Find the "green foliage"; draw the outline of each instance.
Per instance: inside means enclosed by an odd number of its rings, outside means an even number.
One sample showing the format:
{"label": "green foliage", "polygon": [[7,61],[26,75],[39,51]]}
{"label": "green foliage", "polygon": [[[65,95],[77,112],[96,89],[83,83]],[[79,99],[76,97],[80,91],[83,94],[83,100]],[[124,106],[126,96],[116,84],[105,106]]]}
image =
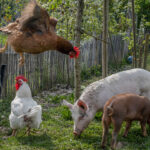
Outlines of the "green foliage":
{"label": "green foliage", "polygon": [[[62,100],[66,100],[73,104],[74,102],[74,94],[72,93],[73,94],[65,95],[55,95],[57,96],[48,95],[45,99],[45,101],[51,104],[53,104],[60,105],[62,102]],[[62,118],[64,118],[66,120],[71,120],[72,116],[71,118],[71,113],[69,109],[65,106],[62,106],[61,109],[60,113],[61,113]]]}
{"label": "green foliage", "polygon": [[109,31],[114,34],[121,33],[123,33],[127,31],[130,26],[131,28],[131,19],[126,17],[128,16],[127,15],[129,7],[128,2],[127,0],[121,1],[115,0],[111,0],[110,3],[110,11],[109,16],[110,14],[110,19],[111,21],[109,23]]}
{"label": "green foliage", "polygon": [[8,126],[9,124],[7,119],[5,118],[9,118],[8,117],[10,110],[10,106],[12,98],[11,97],[7,99],[0,99],[0,126],[4,125],[2,126]]}
{"label": "green foliage", "polygon": [[[4,131],[1,131],[0,138],[0,149],[3,150],[59,150],[72,150],[70,149],[79,150],[97,150],[101,149],[100,146],[102,138],[102,126],[101,117],[102,113],[97,113],[96,116],[97,118],[92,121],[89,125],[87,129],[85,129],[80,138],[74,138],[73,133],[73,121],[68,118],[66,119],[62,116],[61,111],[62,113],[64,109],[69,110],[63,106],[51,107],[45,110],[45,106],[47,106],[47,103],[43,104],[44,109],[43,110],[43,121],[39,129],[34,129],[30,136],[25,135],[25,129],[23,129],[19,130],[16,137],[12,137],[10,136],[11,132],[10,133],[9,127],[8,116],[10,112],[10,99],[0,100],[0,111],[4,113],[5,112],[6,113],[5,122],[1,123],[0,126],[1,126],[0,130],[5,128],[8,130]],[[127,138],[123,138],[122,135],[125,129],[125,123],[123,123],[121,130],[118,137],[118,141],[123,143],[123,148],[122,146],[121,150],[138,150],[149,149],[150,145],[150,137],[149,135],[150,133],[148,129],[148,136],[144,138],[141,134],[141,128],[139,123],[134,121],[132,124],[132,128],[130,130]],[[110,149],[110,143],[112,136],[111,136],[113,128],[111,127],[110,127],[106,149]],[[67,98],[70,98],[70,94],[69,97]],[[48,102],[47,99],[46,102]],[[4,103],[6,104],[1,104]]]}
{"label": "green foliage", "polygon": [[140,23],[142,20],[143,25],[144,23],[145,28],[146,28],[150,29],[149,22],[150,24],[150,12],[149,14],[150,8],[150,1],[148,0],[143,0],[145,1],[141,0],[136,0],[135,2],[136,10],[138,17],[138,27]]}
{"label": "green foliage", "polygon": [[3,26],[13,21],[18,17],[20,16],[20,13],[23,8],[25,5],[29,0],[4,0],[0,1],[0,13],[1,11],[0,16],[0,26]]}
{"label": "green foliage", "polygon": [[126,57],[122,59],[122,61],[116,64],[117,63],[112,63],[108,65],[108,67],[110,71],[111,74],[116,72],[124,70],[124,68],[128,67],[132,67],[131,66],[128,62],[127,59],[129,55],[126,56]]}
{"label": "green foliage", "polygon": [[[49,99],[51,103],[58,104],[60,104],[62,101],[64,99],[68,101],[73,104],[74,102],[74,94],[73,93],[66,96],[58,96],[60,95],[56,96],[49,96],[48,99]],[[68,107],[64,106],[62,106],[61,112],[60,112],[62,117],[66,120],[71,120],[72,119],[70,109],[69,111]]]}
{"label": "green foliage", "polygon": [[45,100],[50,103],[59,104],[61,103],[63,99],[64,99],[72,103],[74,102],[74,94],[72,93],[73,94],[65,95],[59,95],[53,96],[51,95],[47,96],[47,98]]}
{"label": "green foliage", "polygon": [[100,112],[97,112],[95,116],[95,119],[101,121],[102,119],[102,114],[104,113]]}
{"label": "green foliage", "polygon": [[87,69],[88,68],[84,67],[83,68],[81,72],[81,79],[84,80],[90,79],[92,76],[100,76],[101,74],[101,68],[102,70],[101,65],[96,65],[94,66],[93,66]]}
{"label": "green foliage", "polygon": [[72,120],[71,111],[67,108],[69,107],[63,106],[62,105],[61,116],[64,118],[62,119],[68,120]]}
{"label": "green foliage", "polygon": [[[100,77],[102,74],[102,69],[101,65],[97,65],[93,66],[87,69],[86,67],[83,67],[81,73],[81,80],[84,81],[90,79],[94,77]],[[126,66],[128,65],[127,58],[128,58],[128,54],[125,58],[123,58],[121,62],[109,63],[108,67],[111,72],[116,72],[117,70],[121,70]]]}
{"label": "green foliage", "polygon": [[[75,33],[75,26],[77,7],[77,1],[71,0],[36,0],[48,11],[49,15],[58,19],[57,30],[57,34],[62,36],[70,40],[74,41]],[[131,19],[131,4],[132,3],[127,0],[122,1],[118,0],[110,0],[109,7],[109,31],[113,34],[119,34],[117,33],[124,35],[125,39],[127,35],[126,34],[131,26],[132,26]],[[103,11],[103,1],[95,0],[86,0],[85,3],[83,19],[83,26],[84,30],[89,32],[92,33],[96,33],[96,35],[100,35],[102,31],[103,14],[102,9]],[[13,0],[15,1],[9,0],[2,0],[2,3],[0,3],[0,11],[1,9],[0,18],[0,26],[2,26],[9,23],[9,22],[13,21],[18,17],[19,17],[21,11],[29,0]],[[140,30],[143,34],[143,30],[145,27],[148,28],[150,27],[150,18],[149,14],[150,6],[150,1],[148,0],[135,0],[135,10],[137,17],[138,22],[137,23],[137,28],[141,28]],[[132,34],[130,39],[129,37],[128,40],[130,44],[129,48],[132,49],[133,45]],[[84,33],[82,35],[82,40],[86,40],[86,39],[90,38],[90,36]]]}
{"label": "green foliage", "polygon": [[[52,16],[58,19],[57,29],[57,33],[62,36],[67,37],[68,39],[73,41],[74,40],[75,30],[75,26],[77,7],[77,1],[69,0],[48,0],[50,1],[42,0],[38,0],[45,9],[49,12],[50,16]],[[83,28],[87,31],[93,31],[97,33],[97,35],[101,33],[102,27],[102,23],[101,25],[102,19],[102,4],[100,1],[86,0],[85,3],[84,13],[83,20]],[[85,34],[82,34],[82,39],[86,39],[90,37],[89,36]]]}
{"label": "green foliage", "polygon": [[3,44],[4,45],[7,39],[7,35],[1,34],[0,33],[0,38],[1,44]]}

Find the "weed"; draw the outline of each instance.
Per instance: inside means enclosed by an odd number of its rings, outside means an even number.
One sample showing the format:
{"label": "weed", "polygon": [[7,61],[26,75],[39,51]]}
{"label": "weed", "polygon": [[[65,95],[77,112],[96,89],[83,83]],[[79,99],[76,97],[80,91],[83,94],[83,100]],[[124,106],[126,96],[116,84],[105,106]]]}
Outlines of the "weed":
{"label": "weed", "polygon": [[[11,133],[9,129],[7,133],[1,132],[0,137],[0,150],[35,150],[33,149],[40,150],[72,150],[70,149],[77,150],[99,150],[102,137],[102,124],[101,122],[102,112],[98,112],[95,117],[95,118],[90,124],[87,129],[85,129],[80,138],[76,139],[73,135],[73,122],[71,118],[71,114],[68,108],[60,105],[56,107],[51,107],[48,109],[43,109],[43,121],[39,129],[35,130],[36,132],[31,134],[30,136],[25,135],[25,129],[21,129],[18,133],[16,137],[9,137],[10,133]],[[133,122],[132,127],[127,138],[123,138],[122,135],[125,128],[125,124],[122,125],[121,131],[118,137],[118,141],[125,143],[122,150],[138,150],[149,149],[150,145],[150,136],[144,138],[141,134],[141,130],[139,122]],[[10,105],[11,99],[7,99],[3,100],[0,100],[0,108],[1,114],[0,116],[5,115],[5,117],[0,119],[0,126],[3,127],[9,128],[9,123],[8,118],[10,111]],[[55,100],[60,103],[62,97],[73,103],[75,95],[71,94],[67,96],[55,96],[51,96],[52,101],[49,101],[48,95],[46,101],[45,99],[45,103],[51,103]],[[110,149],[111,134],[113,129],[111,126],[108,138],[108,144],[106,148]],[[150,132],[148,129],[148,135]]]}
{"label": "weed", "polygon": [[84,80],[90,79],[92,76],[101,76],[101,68],[102,70],[101,65],[96,65],[94,66],[93,66],[89,68],[88,69],[84,66],[81,72],[81,79]]}

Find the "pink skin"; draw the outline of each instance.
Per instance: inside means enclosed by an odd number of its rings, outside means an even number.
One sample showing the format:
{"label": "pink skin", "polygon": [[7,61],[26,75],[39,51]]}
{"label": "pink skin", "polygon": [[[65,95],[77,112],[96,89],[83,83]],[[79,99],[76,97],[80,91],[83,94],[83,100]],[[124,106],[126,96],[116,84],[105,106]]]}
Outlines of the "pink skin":
{"label": "pink skin", "polygon": [[74,121],[74,129],[73,133],[75,136],[79,136],[83,131],[89,124],[93,118],[96,112],[95,113],[91,110],[88,107],[86,103],[80,100],[78,100],[73,106],[72,104],[67,102],[68,101],[63,100],[63,104],[67,106],[70,110],[72,113],[72,117]]}
{"label": "pink skin", "polygon": [[91,121],[91,119],[87,117],[83,116],[85,117],[78,118],[80,119],[78,121],[74,123],[74,129],[73,134],[76,136],[80,136],[84,129],[88,126]]}

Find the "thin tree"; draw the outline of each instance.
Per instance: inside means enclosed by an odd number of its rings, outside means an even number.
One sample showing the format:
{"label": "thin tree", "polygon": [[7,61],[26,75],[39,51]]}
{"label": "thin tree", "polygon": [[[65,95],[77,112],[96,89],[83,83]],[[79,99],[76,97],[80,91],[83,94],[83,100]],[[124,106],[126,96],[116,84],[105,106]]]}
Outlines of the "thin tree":
{"label": "thin tree", "polygon": [[149,33],[146,33],[145,38],[145,42],[144,53],[144,57],[143,68],[146,69],[147,65],[147,57],[148,53],[149,39]]}
{"label": "thin tree", "polygon": [[[69,58],[67,56],[66,60],[67,68],[67,89],[70,85],[70,77],[69,64]],[[67,25],[66,26],[67,28],[66,31],[67,29],[66,34],[66,39],[68,39],[69,27],[68,21],[69,22],[68,14],[66,12],[67,16],[66,14],[67,21]]]}
{"label": "thin tree", "polygon": [[134,9],[135,11],[134,4],[134,0],[132,0],[132,21],[133,35],[134,46],[133,51],[133,67],[137,67],[137,53],[136,50],[137,52],[136,47],[136,31],[135,18],[135,14]]}
{"label": "thin tree", "polygon": [[[84,10],[84,0],[78,0],[77,12],[76,23],[76,30],[75,41],[75,45],[79,47],[80,47],[81,34],[80,29],[82,26],[83,8]],[[81,89],[81,85],[80,81],[81,83],[80,75],[80,71],[81,73],[80,68],[80,55],[78,59],[75,59],[74,67],[75,71],[74,73],[75,83],[75,100],[77,100],[79,98]]]}
{"label": "thin tree", "polygon": [[108,72],[108,42],[107,44],[108,36],[108,21],[109,5],[109,0],[104,0],[103,9],[103,34],[102,49],[102,76],[103,78],[107,76]]}
{"label": "thin tree", "polygon": [[142,37],[139,41],[138,46],[139,44],[139,54],[138,58],[139,56],[139,60],[138,67],[141,68],[142,67],[143,55],[143,45],[142,41],[143,43],[142,39],[143,41]]}

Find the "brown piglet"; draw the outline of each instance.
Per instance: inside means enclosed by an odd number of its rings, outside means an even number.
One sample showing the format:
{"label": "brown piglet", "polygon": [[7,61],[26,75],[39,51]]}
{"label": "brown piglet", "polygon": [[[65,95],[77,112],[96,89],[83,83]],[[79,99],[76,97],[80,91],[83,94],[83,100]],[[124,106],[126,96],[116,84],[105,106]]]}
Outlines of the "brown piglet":
{"label": "brown piglet", "polygon": [[121,127],[123,121],[126,121],[126,128],[124,133],[123,136],[126,137],[131,126],[131,122],[134,120],[136,120],[140,121],[142,132],[143,136],[147,136],[146,127],[146,123],[148,122],[149,124],[150,120],[150,100],[147,98],[143,96],[139,96],[134,94],[128,93],[124,93],[126,94],[121,94],[114,96],[110,99],[108,100],[104,106],[103,117],[102,116],[103,130],[102,142],[101,146],[104,148],[106,143],[108,131],[110,124],[112,123],[114,128],[113,131],[112,135],[111,148],[114,149],[116,148],[117,141],[117,137]]}

